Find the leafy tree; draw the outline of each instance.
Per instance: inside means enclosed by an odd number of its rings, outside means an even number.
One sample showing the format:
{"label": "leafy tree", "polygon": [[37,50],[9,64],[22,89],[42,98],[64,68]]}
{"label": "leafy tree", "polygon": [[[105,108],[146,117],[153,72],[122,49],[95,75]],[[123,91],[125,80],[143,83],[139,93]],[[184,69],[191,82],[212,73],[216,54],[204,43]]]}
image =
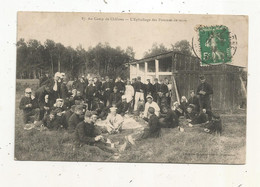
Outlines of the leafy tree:
{"label": "leafy tree", "polygon": [[180,52],[187,55],[192,55],[192,49],[190,43],[186,40],[182,40],[177,42],[173,45],[172,46],[172,50],[175,51]]}
{"label": "leafy tree", "polygon": [[158,45],[157,43],[153,43],[152,48],[145,52],[144,54],[144,58],[155,56],[163,53],[169,52],[170,50],[165,47],[162,43]]}

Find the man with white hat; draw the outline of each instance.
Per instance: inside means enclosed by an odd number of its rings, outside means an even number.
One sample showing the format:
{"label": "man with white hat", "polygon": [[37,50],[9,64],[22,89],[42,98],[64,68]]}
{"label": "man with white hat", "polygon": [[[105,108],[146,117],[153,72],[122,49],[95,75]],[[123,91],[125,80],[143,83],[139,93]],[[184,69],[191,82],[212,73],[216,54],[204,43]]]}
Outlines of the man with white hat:
{"label": "man with white hat", "polygon": [[26,88],[25,91],[25,96],[22,97],[19,106],[20,110],[23,110],[23,118],[24,124],[27,124],[30,120],[31,116],[32,117],[34,118],[34,122],[35,124],[38,120],[39,121],[40,114],[40,110],[38,106],[38,104],[35,98],[32,98],[32,92],[31,88]]}
{"label": "man with white hat", "polygon": [[156,112],[154,112],[156,116],[159,116],[160,110],[160,108],[157,103],[153,101],[153,97],[151,95],[147,95],[146,100],[147,98],[147,102],[146,102],[144,111],[141,115],[141,117],[146,118],[147,118],[148,114],[148,111],[149,107],[153,107],[155,111]]}

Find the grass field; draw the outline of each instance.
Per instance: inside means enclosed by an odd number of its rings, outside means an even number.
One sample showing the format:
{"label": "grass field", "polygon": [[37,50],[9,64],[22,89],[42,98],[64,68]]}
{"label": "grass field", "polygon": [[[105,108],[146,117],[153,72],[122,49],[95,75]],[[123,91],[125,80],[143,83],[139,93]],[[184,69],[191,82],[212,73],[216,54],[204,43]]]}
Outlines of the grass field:
{"label": "grass field", "polygon": [[[87,145],[80,148],[75,148],[72,143],[71,139],[71,135],[64,131],[39,131],[34,129],[27,131],[23,130],[22,113],[18,107],[24,88],[30,84],[33,89],[37,88],[37,83],[34,79],[29,81],[23,80],[17,80],[16,95],[16,113],[15,136],[15,160],[56,161],[100,161],[123,162],[154,162],[177,163],[204,163],[241,164],[245,163],[246,143],[246,115],[242,113],[233,115],[227,114],[222,114],[223,132],[221,136],[204,133],[202,128],[184,126],[185,131],[181,132],[176,129],[162,129],[162,137],[155,139],[150,139],[139,141],[136,146],[130,147],[123,152],[118,159],[115,159],[112,154],[107,153],[96,147],[88,146]],[[124,136],[134,131],[132,130],[124,130],[122,134],[110,136],[113,141],[119,141],[121,145],[124,140]]]}

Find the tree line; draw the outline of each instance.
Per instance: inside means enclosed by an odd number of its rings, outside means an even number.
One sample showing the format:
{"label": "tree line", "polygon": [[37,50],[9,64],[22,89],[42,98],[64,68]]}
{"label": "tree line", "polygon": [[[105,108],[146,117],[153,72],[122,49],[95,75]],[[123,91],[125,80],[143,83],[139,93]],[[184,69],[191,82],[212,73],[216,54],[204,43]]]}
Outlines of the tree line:
{"label": "tree line", "polygon": [[135,54],[132,47],[128,47],[124,50],[119,47],[113,48],[107,43],[103,44],[99,43],[94,47],[89,47],[87,51],[80,45],[75,49],[71,47],[66,47],[60,43],[55,43],[54,41],[47,39],[42,45],[40,41],[32,39],[26,42],[24,39],[20,39],[17,43],[17,78],[23,79],[28,78],[38,78],[45,73],[48,73],[52,75],[57,71],[66,73],[68,77],[74,78],[82,74],[93,74],[101,76],[107,76],[115,77],[115,75],[122,75],[123,77],[127,76],[125,73],[126,68],[125,63],[135,60],[134,59]]}
{"label": "tree line", "polygon": [[[47,72],[51,75],[58,71],[61,72],[65,72],[69,78],[74,78],[80,75],[87,74],[89,73],[101,76],[109,76],[114,79],[118,74],[124,78],[127,78],[129,73],[128,68],[125,64],[135,60],[135,53],[132,47],[127,47],[125,50],[118,46],[114,48],[107,43],[104,44],[100,43],[93,47],[89,47],[87,51],[80,45],[75,49],[69,46],[65,47],[62,43],[57,43],[52,40],[47,39],[42,45],[40,41],[33,39],[26,41],[22,38],[17,42],[17,79],[25,79],[38,78]],[[152,56],[171,51],[178,51],[188,55],[192,55],[190,43],[186,40],[182,40],[177,42],[169,48],[167,48],[162,44],[154,43],[151,48],[144,53],[144,58]]]}

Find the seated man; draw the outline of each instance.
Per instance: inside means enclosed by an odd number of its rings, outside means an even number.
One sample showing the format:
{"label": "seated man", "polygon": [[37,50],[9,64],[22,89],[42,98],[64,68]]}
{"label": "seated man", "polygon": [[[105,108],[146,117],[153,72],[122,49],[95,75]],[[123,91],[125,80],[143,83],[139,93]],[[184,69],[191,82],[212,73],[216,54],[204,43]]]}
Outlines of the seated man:
{"label": "seated man", "polygon": [[108,147],[109,143],[106,143],[103,136],[102,136],[96,133],[99,131],[96,131],[95,126],[94,124],[97,119],[97,116],[91,113],[93,112],[90,111],[86,111],[84,118],[84,121],[80,122],[77,126],[74,134],[76,145],[81,146],[85,144],[98,147],[104,151],[112,153],[116,152],[115,151],[114,149]]}
{"label": "seated man", "polygon": [[70,106],[72,107],[64,113],[64,128],[68,129],[66,128],[68,128],[69,120],[69,119],[74,112],[75,110],[76,105],[72,105],[74,106]]}
{"label": "seated man", "polygon": [[64,119],[62,115],[62,110],[59,108],[56,109],[51,111],[49,115],[45,115],[43,119],[43,125],[49,129],[51,130],[55,130],[62,129],[64,128],[63,123],[64,125]]}
{"label": "seated man", "polygon": [[173,128],[179,126],[179,121],[178,117],[175,112],[176,111],[174,111],[169,108],[165,106],[162,109],[162,113],[166,114],[160,118],[159,121],[160,124],[162,128]]}
{"label": "seated man", "polygon": [[124,94],[122,97],[122,102],[120,102],[117,106],[117,113],[122,115],[123,116],[128,112],[130,105],[131,104],[127,102],[127,98]]}
{"label": "seated man", "polygon": [[211,133],[215,133],[221,135],[223,129],[222,128],[222,124],[220,116],[217,114],[213,114],[212,116],[212,120],[207,124],[207,128],[204,129],[205,132]]}
{"label": "seated man", "polygon": [[161,128],[160,123],[159,125],[159,120],[157,116],[156,114],[155,116],[155,110],[153,107],[149,107],[148,112],[148,117],[149,119],[148,124],[148,128],[146,128],[142,130],[132,134],[125,137],[126,141],[125,142],[120,148],[120,152],[124,151],[129,143],[133,145],[135,145],[135,141],[138,141],[143,139],[152,138],[156,138],[160,136]]}
{"label": "seated man", "polygon": [[69,133],[73,133],[74,132],[77,125],[79,123],[82,121],[83,121],[83,106],[81,105],[77,105],[75,108],[75,109],[74,113],[70,116],[68,123],[68,127]]}
{"label": "seated man", "polygon": [[151,107],[153,107],[155,111],[156,112],[154,112],[157,117],[159,116],[160,110],[160,109],[157,103],[153,101],[153,97],[151,95],[147,95],[146,100],[147,98],[147,102],[146,102],[144,111],[141,115],[142,118],[147,119],[148,115],[148,109]]}
{"label": "seated man", "polygon": [[195,106],[195,111],[198,112],[200,111],[199,104],[199,98],[195,95],[195,91],[193,90],[190,91],[190,96],[191,96],[188,101],[188,104],[194,104]]}
{"label": "seated man", "polygon": [[30,122],[30,118],[33,117],[34,119],[34,124],[38,121],[39,121],[40,114],[40,110],[38,106],[38,103],[31,94],[32,92],[31,88],[26,88],[25,91],[25,96],[22,97],[20,101],[19,108],[21,110],[23,110],[23,120],[24,124],[26,124]]}
{"label": "seated man", "polygon": [[113,134],[118,133],[122,130],[122,126],[124,121],[123,117],[119,114],[117,114],[117,108],[115,107],[111,107],[110,110],[110,112],[107,117],[105,125],[107,130],[109,134]]}
{"label": "seated man", "polygon": [[202,109],[202,112],[200,114],[196,113],[195,109],[195,105],[191,104],[187,107],[186,119],[188,120],[189,124],[189,126],[193,126],[195,124],[200,124],[207,123],[208,121],[208,115],[206,113],[206,109]]}
{"label": "seated man", "polygon": [[191,105],[188,105],[187,110],[187,114],[186,112],[185,116],[189,124],[188,125],[192,127],[197,121],[198,114],[195,112],[195,106],[193,104],[189,104]]}
{"label": "seated man", "polygon": [[149,107],[148,112],[148,117],[149,119],[148,124],[148,128],[146,129],[144,129],[144,134],[142,136],[143,140],[145,138],[156,138],[160,136],[161,126],[160,128],[158,116],[155,113],[155,109],[153,107]]}
{"label": "seated man", "polygon": [[180,105],[177,101],[173,103],[173,109],[178,117],[179,119],[180,116],[184,116],[184,112],[183,109],[180,108]]}

